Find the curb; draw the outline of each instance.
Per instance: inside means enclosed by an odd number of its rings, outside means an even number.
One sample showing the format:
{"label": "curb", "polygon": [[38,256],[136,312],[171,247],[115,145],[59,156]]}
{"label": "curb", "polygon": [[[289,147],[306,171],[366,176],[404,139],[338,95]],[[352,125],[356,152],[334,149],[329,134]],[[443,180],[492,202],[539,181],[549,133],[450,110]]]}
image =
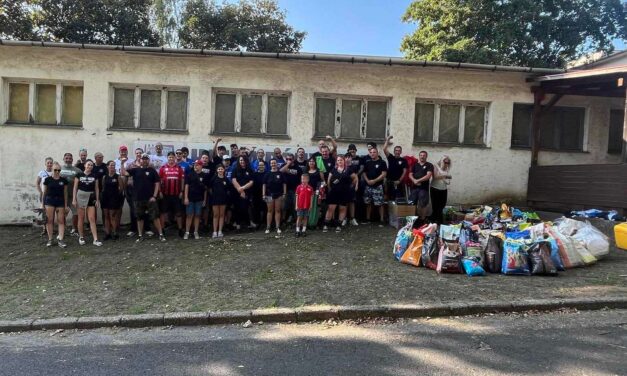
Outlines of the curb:
{"label": "curb", "polygon": [[208,312],[178,312],[174,313],[81,317],[66,317],[47,319],[23,319],[8,321],[0,321],[0,333],[56,329],[90,329],[114,327],[136,328],[162,326],[198,326],[232,324],[239,324],[250,320],[254,322],[309,322],[314,321],[359,319],[382,317],[395,318],[443,317],[495,313],[522,312],[535,310],[540,311],[550,311],[566,308],[582,310],[619,309],[627,309],[627,297],[617,297],[613,298],[604,298],[527,300],[515,302],[500,301],[486,302],[464,302],[415,305],[367,305],[359,306],[303,307],[295,309],[285,308]]}

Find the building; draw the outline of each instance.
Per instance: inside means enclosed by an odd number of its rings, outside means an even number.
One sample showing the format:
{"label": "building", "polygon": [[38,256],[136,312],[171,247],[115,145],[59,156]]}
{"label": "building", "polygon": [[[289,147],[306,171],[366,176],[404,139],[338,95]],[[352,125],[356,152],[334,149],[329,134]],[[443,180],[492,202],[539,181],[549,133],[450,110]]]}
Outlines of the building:
{"label": "building", "polygon": [[[448,202],[461,203],[480,203],[502,198],[525,200],[531,163],[533,94],[534,79],[564,73],[560,70],[412,61],[390,58],[303,54],[270,54],[30,42],[0,41],[0,223],[29,222],[38,203],[34,182],[46,156],[61,161],[64,152],[87,148],[91,158],[96,150],[105,153],[105,160],[116,158],[118,145],[158,141],[212,146],[211,140],[218,137],[243,145],[313,146],[328,133],[337,136],[341,151],[351,142],[364,146],[369,139],[382,143],[386,134],[394,135],[395,145],[401,145],[407,155],[426,149],[434,162],[447,153],[453,161],[453,179]],[[615,164],[621,162],[624,99],[566,94],[544,119],[539,165]]]}

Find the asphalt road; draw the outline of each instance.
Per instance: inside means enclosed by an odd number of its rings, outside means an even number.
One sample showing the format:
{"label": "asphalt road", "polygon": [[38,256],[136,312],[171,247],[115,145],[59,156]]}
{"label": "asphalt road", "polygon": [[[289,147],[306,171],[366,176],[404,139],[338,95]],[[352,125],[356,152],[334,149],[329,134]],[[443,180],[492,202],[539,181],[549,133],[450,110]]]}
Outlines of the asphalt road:
{"label": "asphalt road", "polygon": [[546,314],[516,314],[438,319],[402,320],[395,322],[292,324],[256,324],[249,328],[240,326],[134,329],[106,329],[87,331],[8,333],[0,335],[0,375],[280,375],[319,375],[342,374],[377,375],[493,375],[514,374],[627,375],[627,310],[581,312],[571,311]]}

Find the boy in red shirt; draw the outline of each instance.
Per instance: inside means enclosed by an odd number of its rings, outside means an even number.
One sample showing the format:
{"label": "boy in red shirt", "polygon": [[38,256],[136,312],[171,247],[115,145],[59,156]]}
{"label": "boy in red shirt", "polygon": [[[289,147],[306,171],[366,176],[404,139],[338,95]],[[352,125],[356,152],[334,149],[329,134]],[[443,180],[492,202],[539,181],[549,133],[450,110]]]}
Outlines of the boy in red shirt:
{"label": "boy in red shirt", "polygon": [[296,226],[296,237],[302,236],[306,236],[306,232],[307,224],[312,197],[314,193],[313,188],[309,184],[309,174],[305,173],[301,175],[301,184],[297,188],[295,193],[296,195],[296,211],[297,215]]}

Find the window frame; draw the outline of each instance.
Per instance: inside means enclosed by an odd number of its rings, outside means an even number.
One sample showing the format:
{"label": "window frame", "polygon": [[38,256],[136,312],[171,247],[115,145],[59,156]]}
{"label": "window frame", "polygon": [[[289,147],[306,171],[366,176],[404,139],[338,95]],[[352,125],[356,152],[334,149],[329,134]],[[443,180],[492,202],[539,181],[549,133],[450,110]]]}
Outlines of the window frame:
{"label": "window frame", "polygon": [[[120,83],[110,83],[109,88],[109,118],[107,131],[138,132],[163,133],[176,133],[187,134],[189,131],[190,88],[185,86],[171,85],[128,84]],[[159,128],[148,129],[146,128],[140,128],[141,122],[141,90],[161,90],[160,123]],[[115,99],[115,93],[116,89],[134,90],[133,117],[133,128],[120,128],[114,127]],[[185,125],[184,129],[167,129],[167,116],[168,94],[170,91],[187,93],[186,114]]]}
{"label": "window frame", "polygon": [[[335,121],[333,138],[339,141],[346,142],[353,142],[384,141],[390,132],[391,116],[392,97],[363,95],[324,93],[314,93],[313,120],[313,140],[323,139],[327,135],[318,135],[316,130],[317,120],[316,116],[317,110],[317,99],[326,99],[335,100]],[[341,126],[342,104],[343,100],[361,101],[361,119],[360,138],[341,137]],[[386,120],[383,138],[367,138],[368,130],[367,126],[368,110],[368,101],[377,102],[386,102]]]}
{"label": "window frame", "polygon": [[[582,144],[581,149],[560,149],[539,147],[539,150],[547,152],[566,153],[587,153],[588,151],[589,128],[591,112],[589,105],[563,104],[553,106],[552,109],[557,108],[568,108],[583,109],[584,113],[583,114]],[[512,115],[510,143],[510,149],[531,150],[532,138],[532,117],[530,117],[529,130],[529,146],[513,145],[512,142],[514,122],[514,118]],[[529,106],[533,114],[533,103],[523,102],[513,102],[512,107],[512,113],[513,115],[515,105],[520,105]],[[608,123],[609,121],[609,114],[608,116]]]}
{"label": "window frame", "polygon": [[[212,87],[211,104],[212,111],[210,135],[219,135],[258,138],[279,138],[290,139],[291,109],[292,94],[290,91],[276,90],[240,89],[236,88]],[[242,97],[246,95],[258,95],[262,97],[261,110],[261,127],[259,133],[241,133],[242,109]],[[268,97],[283,97],[287,98],[286,115],[286,129],[284,134],[267,133],[268,127]],[[235,95],[235,111],[233,131],[231,132],[220,131],[216,130],[216,121],[217,111],[216,102],[218,94]]]}
{"label": "window frame", "polygon": [[[412,131],[413,145],[433,145],[478,148],[485,148],[489,147],[489,128],[490,120],[491,102],[481,101],[451,100],[445,99],[417,98],[414,102],[413,125]],[[449,142],[439,141],[440,131],[440,111],[442,105],[447,105],[460,106],[458,130],[458,137],[457,142]],[[478,144],[474,144],[464,143],[465,124],[466,116],[466,107],[484,107],[484,118],[482,143]],[[416,130],[416,105],[423,104],[434,105],[434,109],[432,131],[432,141],[420,140],[416,140],[415,136]]]}
{"label": "window frame", "polygon": [[[81,113],[81,124],[63,123],[63,113],[64,87],[81,87],[83,90],[83,113],[84,113],[84,82],[76,80],[33,79],[11,78],[6,78],[2,80],[2,92],[6,93],[5,98],[2,104],[2,125],[9,125],[53,128],[60,128],[83,129],[84,117]],[[54,85],[56,90],[55,103],[55,123],[36,122],[37,102],[37,85]],[[24,84],[29,85],[28,96],[28,121],[9,120],[10,112],[10,84]]]}

